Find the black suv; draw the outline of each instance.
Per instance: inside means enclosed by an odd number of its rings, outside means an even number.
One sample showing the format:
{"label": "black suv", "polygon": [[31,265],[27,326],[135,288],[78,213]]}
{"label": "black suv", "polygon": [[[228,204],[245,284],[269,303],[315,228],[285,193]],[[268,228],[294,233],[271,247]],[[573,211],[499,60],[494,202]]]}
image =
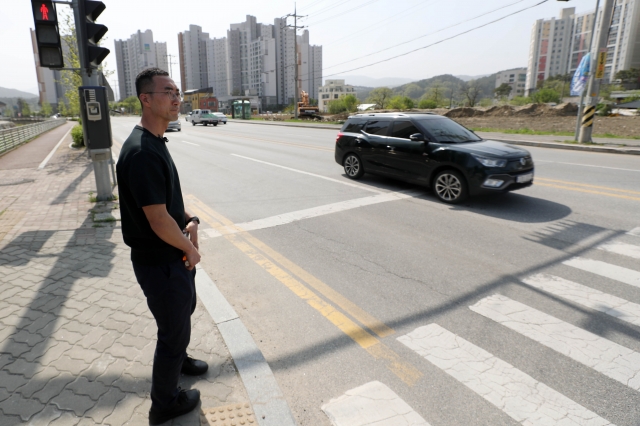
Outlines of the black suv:
{"label": "black suv", "polygon": [[517,190],[533,184],[534,166],[530,153],[518,147],[495,141],[484,140],[471,131],[447,117],[425,113],[376,113],[372,114],[358,114],[348,118],[336,138],[335,159],[343,168],[350,179],[359,179],[365,172],[395,178],[433,188],[435,194],[443,202],[455,204],[463,201],[470,195]]}

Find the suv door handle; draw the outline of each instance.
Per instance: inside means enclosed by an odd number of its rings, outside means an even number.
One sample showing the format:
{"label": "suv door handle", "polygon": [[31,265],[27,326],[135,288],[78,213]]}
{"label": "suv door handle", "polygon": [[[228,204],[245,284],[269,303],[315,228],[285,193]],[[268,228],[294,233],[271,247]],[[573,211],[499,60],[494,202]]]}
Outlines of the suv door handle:
{"label": "suv door handle", "polygon": [[395,148],[395,147],[387,145],[387,149],[391,150],[392,152]]}

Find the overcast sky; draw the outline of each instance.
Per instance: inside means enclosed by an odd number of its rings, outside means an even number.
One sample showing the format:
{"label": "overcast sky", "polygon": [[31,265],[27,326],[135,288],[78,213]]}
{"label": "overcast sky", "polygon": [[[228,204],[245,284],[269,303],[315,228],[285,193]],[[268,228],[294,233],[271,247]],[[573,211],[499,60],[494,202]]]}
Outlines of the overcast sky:
{"label": "overcast sky", "polygon": [[[527,65],[531,27],[536,19],[557,17],[562,7],[575,7],[578,13],[595,9],[595,0],[573,0],[566,2],[552,0],[485,27],[396,59],[357,70],[353,69],[431,44],[541,2],[541,0],[301,0],[297,2],[298,14],[309,16],[300,22],[309,27],[311,44],[323,45],[323,78],[340,78],[329,74],[342,73],[367,76],[372,78],[401,77],[418,80],[441,74],[470,75],[490,74],[500,70]],[[152,29],[155,41],[167,42],[168,54],[178,55],[177,34],[192,24],[199,25],[212,37],[224,37],[230,24],[244,22],[246,14],[256,16],[258,22],[272,24],[274,19],[293,12],[295,2],[282,0],[240,0],[230,1],[208,0],[155,1],[135,0],[103,0],[107,8],[97,20],[109,28],[105,45],[113,52],[106,58],[107,68],[115,70],[114,40],[128,38],[138,30]],[[2,40],[0,44],[0,86],[17,89],[37,94],[37,84],[29,31],[34,23],[28,0],[0,0],[6,7],[0,17]],[[173,78],[179,82],[179,68],[176,63],[173,67]],[[342,63],[368,54],[373,55],[348,63]],[[109,79],[116,90],[116,73]],[[404,42],[408,43],[382,52],[378,52]],[[70,8],[58,4],[58,10]]]}

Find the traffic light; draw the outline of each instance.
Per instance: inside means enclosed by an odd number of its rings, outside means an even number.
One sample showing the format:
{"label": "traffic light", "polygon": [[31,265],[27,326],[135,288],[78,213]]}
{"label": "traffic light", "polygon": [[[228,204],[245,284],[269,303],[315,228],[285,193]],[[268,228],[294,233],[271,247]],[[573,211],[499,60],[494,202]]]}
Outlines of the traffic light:
{"label": "traffic light", "polygon": [[98,44],[100,40],[105,35],[108,30],[106,26],[95,23],[99,15],[104,11],[106,7],[103,2],[90,0],[79,0],[78,5],[80,14],[82,29],[82,36],[84,39],[83,47],[84,51],[84,67],[89,71],[94,68],[97,68],[100,64],[110,52],[108,48],[100,47]]}
{"label": "traffic light", "polygon": [[31,0],[32,6],[37,44],[40,62],[40,66],[51,68],[64,68],[64,63],[60,37],[58,27],[57,15],[55,7],[51,0]]}

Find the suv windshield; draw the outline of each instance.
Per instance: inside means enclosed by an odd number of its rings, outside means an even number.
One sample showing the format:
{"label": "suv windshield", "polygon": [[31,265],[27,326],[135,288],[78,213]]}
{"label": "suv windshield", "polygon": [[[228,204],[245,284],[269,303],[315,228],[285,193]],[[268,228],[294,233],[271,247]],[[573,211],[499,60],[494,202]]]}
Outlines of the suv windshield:
{"label": "suv windshield", "polygon": [[483,140],[469,130],[454,121],[447,118],[430,118],[428,119],[418,119],[417,121],[427,132],[435,142],[446,143],[476,142]]}

